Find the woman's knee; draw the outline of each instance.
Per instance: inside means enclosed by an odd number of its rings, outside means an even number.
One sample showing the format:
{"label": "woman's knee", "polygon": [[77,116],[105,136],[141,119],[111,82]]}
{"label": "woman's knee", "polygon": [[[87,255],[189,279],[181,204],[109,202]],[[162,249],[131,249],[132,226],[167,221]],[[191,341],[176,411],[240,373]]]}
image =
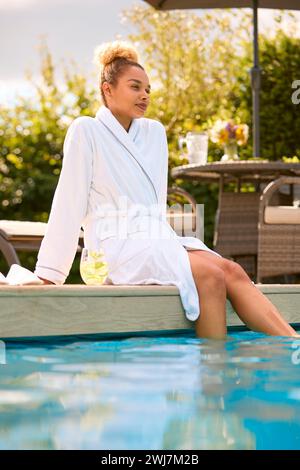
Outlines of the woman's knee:
{"label": "woman's knee", "polygon": [[232,282],[239,281],[248,280],[250,279],[247,274],[244,270],[237,262],[229,260],[224,260],[224,265],[223,270],[225,277],[226,282]]}
{"label": "woman's knee", "polygon": [[225,289],[226,282],[225,278],[225,274],[223,270],[217,266],[211,265],[205,265],[205,269],[201,269],[198,274],[197,278],[202,289],[205,288],[212,289],[216,292]]}

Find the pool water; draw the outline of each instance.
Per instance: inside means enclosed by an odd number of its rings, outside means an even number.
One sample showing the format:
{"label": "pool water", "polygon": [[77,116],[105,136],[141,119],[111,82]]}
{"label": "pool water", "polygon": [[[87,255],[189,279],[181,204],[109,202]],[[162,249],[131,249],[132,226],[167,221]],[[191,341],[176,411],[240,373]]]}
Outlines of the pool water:
{"label": "pool water", "polygon": [[50,342],[6,342],[6,364],[0,365],[0,449],[140,449],[149,450],[169,449],[300,449],[300,341],[284,337],[272,337],[248,331],[230,333],[226,342],[195,338],[194,334],[158,337],[145,336],[113,340],[72,338],[67,341],[57,340]]}

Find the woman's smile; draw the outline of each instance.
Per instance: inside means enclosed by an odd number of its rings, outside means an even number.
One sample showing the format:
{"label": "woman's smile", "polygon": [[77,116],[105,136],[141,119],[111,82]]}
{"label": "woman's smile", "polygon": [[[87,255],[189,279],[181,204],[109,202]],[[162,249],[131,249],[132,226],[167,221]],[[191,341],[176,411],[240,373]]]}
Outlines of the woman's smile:
{"label": "woman's smile", "polygon": [[137,107],[144,111],[146,111],[148,105],[144,103],[139,103],[141,104],[136,104]]}

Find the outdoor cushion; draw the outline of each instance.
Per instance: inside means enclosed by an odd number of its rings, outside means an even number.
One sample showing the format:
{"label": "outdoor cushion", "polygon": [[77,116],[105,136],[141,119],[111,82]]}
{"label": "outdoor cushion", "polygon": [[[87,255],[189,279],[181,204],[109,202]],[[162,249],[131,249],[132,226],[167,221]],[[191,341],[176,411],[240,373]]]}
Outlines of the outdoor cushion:
{"label": "outdoor cushion", "polygon": [[37,222],[24,221],[4,220],[0,220],[0,229],[1,233],[6,237],[4,238],[9,238],[13,236],[26,236],[43,237],[45,233],[47,223]]}
{"label": "outdoor cushion", "polygon": [[266,224],[300,224],[300,207],[288,206],[266,206],[264,214],[264,220]]}
{"label": "outdoor cushion", "polygon": [[[28,221],[4,220],[0,220],[0,233],[3,238],[7,239],[23,237],[28,237],[32,238],[35,237],[39,238],[44,237],[47,225],[47,223]],[[81,231],[79,236],[83,236],[83,232]]]}

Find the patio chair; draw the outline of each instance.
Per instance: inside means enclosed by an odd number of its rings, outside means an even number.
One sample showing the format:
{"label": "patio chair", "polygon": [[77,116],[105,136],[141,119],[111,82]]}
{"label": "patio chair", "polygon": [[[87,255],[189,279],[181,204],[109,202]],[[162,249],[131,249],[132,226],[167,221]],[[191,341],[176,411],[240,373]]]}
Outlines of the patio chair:
{"label": "patio chair", "polygon": [[[40,222],[21,221],[9,220],[0,220],[0,249],[9,267],[13,264],[21,265],[17,252],[18,251],[38,251],[42,240],[44,236],[47,224]],[[83,246],[83,231],[80,236],[79,243],[77,251],[81,251],[81,247]]]}
{"label": "patio chair", "polygon": [[289,205],[279,205],[275,206],[270,204],[271,199],[276,192],[284,185],[293,185],[293,190],[296,185],[300,185],[300,177],[295,177],[283,176],[268,184],[264,190],[260,198],[259,210],[258,233],[257,272],[257,282],[261,282],[262,278],[283,275],[290,275],[300,273],[300,207]]}
{"label": "patio chair", "polygon": [[[213,243],[214,249],[224,257],[232,259],[241,265],[252,279],[256,280],[257,270],[258,238],[258,229],[259,211],[261,192],[261,183],[257,192],[220,192],[219,208],[216,213],[215,222],[214,242]],[[281,191],[277,191],[270,196],[269,205],[271,206],[292,204],[293,196],[291,192],[287,193]],[[283,191],[287,187],[282,187]]]}
{"label": "patio chair", "polygon": [[[197,204],[195,198],[189,193],[185,190],[176,186],[171,186],[173,187],[168,187],[167,194],[167,198],[168,202],[172,204],[167,213],[167,220],[175,232],[180,236],[192,236],[200,238],[201,234],[200,228],[199,224],[197,227]],[[184,211],[184,203],[181,201],[184,199],[189,203],[191,207],[191,211]],[[175,206],[171,206],[174,204],[175,202]]]}

